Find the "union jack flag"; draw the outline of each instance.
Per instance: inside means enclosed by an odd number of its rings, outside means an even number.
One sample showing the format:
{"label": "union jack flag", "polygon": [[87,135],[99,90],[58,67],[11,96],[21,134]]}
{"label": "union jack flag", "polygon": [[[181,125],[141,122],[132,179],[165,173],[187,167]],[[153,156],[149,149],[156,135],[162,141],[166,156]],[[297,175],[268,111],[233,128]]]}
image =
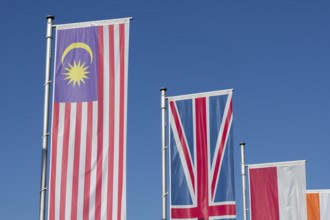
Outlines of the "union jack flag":
{"label": "union jack flag", "polygon": [[170,143],[170,213],[171,219],[190,219],[201,220],[236,219],[236,207],[234,187],[233,162],[233,146],[232,123],[233,114],[232,107],[232,90],[222,90],[219,91],[180,96],[169,97]]}

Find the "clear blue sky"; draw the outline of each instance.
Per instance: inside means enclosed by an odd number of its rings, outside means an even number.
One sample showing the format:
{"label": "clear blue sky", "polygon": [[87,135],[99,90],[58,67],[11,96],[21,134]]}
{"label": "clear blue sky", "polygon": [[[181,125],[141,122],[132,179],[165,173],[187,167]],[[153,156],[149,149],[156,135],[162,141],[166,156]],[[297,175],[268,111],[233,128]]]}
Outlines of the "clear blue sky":
{"label": "clear blue sky", "polygon": [[51,14],[55,16],[54,24],[58,24],[125,17],[132,16],[129,61],[128,128],[127,147],[127,220],[161,219],[161,148],[160,87],[167,87],[169,96],[223,89],[234,88],[234,126],[236,191],[238,219],[242,219],[242,202],[239,142],[247,142],[246,163],[255,163],[297,160],[307,160],[307,188],[312,189],[330,189],[330,133],[330,0],[264,0],[242,1],[229,0],[197,1],[151,1],[115,0],[77,1],[13,0],[2,2],[0,9],[0,44],[1,76],[0,96],[1,102],[0,113],[0,220],[39,219],[39,202],[44,88],[46,15]]}

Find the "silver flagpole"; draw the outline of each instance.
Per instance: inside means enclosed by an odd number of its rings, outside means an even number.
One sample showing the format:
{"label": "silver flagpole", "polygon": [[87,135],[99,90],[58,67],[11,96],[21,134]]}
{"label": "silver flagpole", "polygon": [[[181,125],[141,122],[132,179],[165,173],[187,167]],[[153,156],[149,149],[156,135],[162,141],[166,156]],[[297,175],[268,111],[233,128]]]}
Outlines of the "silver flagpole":
{"label": "silver flagpole", "polygon": [[246,172],[245,157],[245,143],[241,142],[243,143],[240,143],[241,151],[241,170],[242,182],[243,200],[243,220],[247,220],[247,213],[248,209],[247,208],[246,191],[246,175],[245,170]]}
{"label": "silver flagpole", "polygon": [[166,88],[162,88],[160,89],[161,93],[161,108],[162,122],[161,120],[162,125],[161,132],[162,132],[161,137],[162,135],[162,220],[167,220],[167,196],[166,181],[167,183],[166,176],[166,130],[165,132],[166,126],[166,121],[165,123],[166,117]]}
{"label": "silver flagpole", "polygon": [[51,55],[52,34],[53,22],[54,16],[49,15],[48,17],[47,15],[47,27],[46,38],[47,42],[46,53],[46,64],[45,73],[44,96],[44,108],[43,125],[42,148],[42,162],[41,179],[40,202],[40,220],[44,220],[45,218],[46,191],[46,186],[47,164],[47,148],[49,132],[48,133],[49,115],[49,98],[50,82],[51,84],[50,77]]}

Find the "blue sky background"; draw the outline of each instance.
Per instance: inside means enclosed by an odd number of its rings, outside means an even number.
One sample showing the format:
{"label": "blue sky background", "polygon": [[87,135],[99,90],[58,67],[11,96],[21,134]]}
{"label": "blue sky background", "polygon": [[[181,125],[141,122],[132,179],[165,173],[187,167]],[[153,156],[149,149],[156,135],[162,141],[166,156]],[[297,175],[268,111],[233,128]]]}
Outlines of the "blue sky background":
{"label": "blue sky background", "polygon": [[306,160],[307,188],[312,189],[330,189],[329,159],[330,151],[330,71],[330,0],[266,0],[160,1],[105,0],[87,1],[12,0],[0,3],[0,58],[1,62],[0,85],[0,219],[39,219],[39,202],[44,88],[46,15],[51,14],[55,16],[54,24],[59,24],[134,16],[131,26],[129,64],[128,126],[127,149],[127,220],[161,219],[161,141],[160,86],[168,87],[168,96],[234,88],[234,121],[235,171],[237,206],[237,219],[242,219],[242,201],[239,142],[247,142],[246,153],[246,163],[257,163],[296,160]]}

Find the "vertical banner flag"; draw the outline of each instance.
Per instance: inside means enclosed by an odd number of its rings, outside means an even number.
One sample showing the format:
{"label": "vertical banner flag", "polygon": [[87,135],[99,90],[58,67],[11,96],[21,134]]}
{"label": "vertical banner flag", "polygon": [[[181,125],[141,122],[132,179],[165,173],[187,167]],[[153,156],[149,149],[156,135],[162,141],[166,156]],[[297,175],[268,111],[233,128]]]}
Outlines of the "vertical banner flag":
{"label": "vertical banner flag", "polygon": [[330,218],[330,190],[307,190],[306,194],[307,204],[307,220],[329,220]]}
{"label": "vertical banner flag", "polygon": [[108,219],[115,220],[126,220],[126,130],[128,59],[129,25],[130,18],[60,25],[56,25],[56,40],[53,106],[49,185],[48,220],[104,220]]}
{"label": "vertical banner flag", "polygon": [[248,165],[250,194],[250,219],[253,220],[306,220],[306,194],[305,161],[293,161],[289,162],[272,163]]}
{"label": "vertical banner flag", "polygon": [[206,220],[229,219],[236,219],[236,206],[234,189],[233,156],[233,146],[232,123],[233,116],[232,103],[232,89],[212,92],[172,97],[168,97],[169,108],[170,132],[169,130],[170,142],[170,213],[171,219],[202,219]]}

